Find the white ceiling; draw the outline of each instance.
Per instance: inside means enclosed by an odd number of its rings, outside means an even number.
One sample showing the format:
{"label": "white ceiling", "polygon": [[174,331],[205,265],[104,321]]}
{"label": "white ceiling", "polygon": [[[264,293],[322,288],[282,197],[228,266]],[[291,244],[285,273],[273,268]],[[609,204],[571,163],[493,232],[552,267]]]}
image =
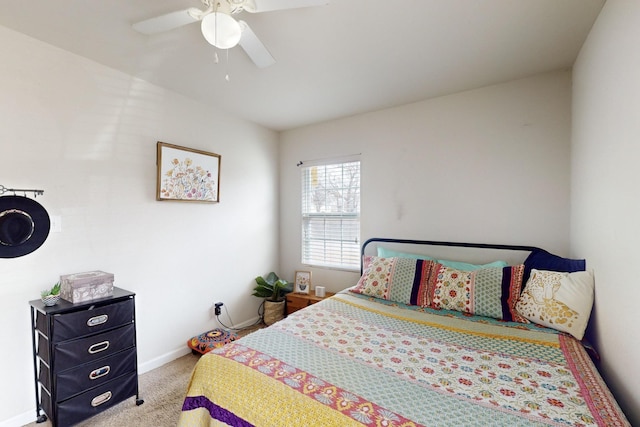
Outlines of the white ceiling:
{"label": "white ceiling", "polygon": [[251,14],[243,12],[239,17],[248,23],[278,61],[267,69],[257,69],[239,46],[220,54],[220,63],[214,61],[214,48],[203,39],[198,23],[153,36],[142,36],[130,27],[134,22],[188,7],[203,7],[199,0],[50,0],[31,2],[20,0],[0,0],[0,24],[51,44],[156,84],[275,130],[285,130],[308,124],[380,109],[519,78],[538,73],[571,67],[605,0],[330,0],[326,6]]}

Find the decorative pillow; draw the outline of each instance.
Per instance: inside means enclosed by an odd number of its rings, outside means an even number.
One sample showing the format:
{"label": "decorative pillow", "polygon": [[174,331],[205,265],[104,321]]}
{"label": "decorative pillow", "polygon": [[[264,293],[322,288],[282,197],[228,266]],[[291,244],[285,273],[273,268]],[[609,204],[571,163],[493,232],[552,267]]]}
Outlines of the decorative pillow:
{"label": "decorative pillow", "polygon": [[441,264],[437,264],[433,267],[433,271],[429,285],[431,296],[431,307],[438,309],[447,309],[510,321],[528,322],[520,316],[514,308],[522,288],[523,265],[487,268],[473,271],[466,271],[455,269]]}
{"label": "decorative pillow", "polygon": [[509,264],[503,261],[496,261],[486,264],[473,264],[464,262],[448,260],[440,260],[427,255],[415,254],[391,250],[383,247],[377,247],[377,255],[380,257],[399,257],[416,259],[431,260],[435,261],[443,265],[457,269],[467,271],[477,270],[479,269],[497,267],[505,267]]}
{"label": "decorative pillow", "polygon": [[594,279],[592,271],[566,272],[548,271],[533,269],[530,277],[516,305],[517,312],[532,322],[569,333],[579,340],[582,340],[591,312],[594,299]]}
{"label": "decorative pillow", "polygon": [[237,339],[237,333],[218,328],[212,330],[191,338],[187,343],[188,347],[192,349],[192,352],[197,352],[201,354],[204,354],[216,348],[220,347]]}
{"label": "decorative pillow", "polygon": [[484,264],[472,264],[464,262],[447,260],[437,260],[437,262],[448,267],[460,270],[467,271],[471,271],[489,268],[503,268],[508,266],[507,262],[501,261],[495,261],[490,263]]}
{"label": "decorative pillow", "polygon": [[525,268],[523,282],[527,283],[532,269],[554,271],[572,273],[570,272],[586,271],[586,261],[583,259],[574,259],[564,258],[550,253],[541,249],[531,252],[531,253],[524,262]]}
{"label": "decorative pillow", "polygon": [[387,258],[371,256],[365,256],[363,264],[363,274],[357,284],[351,291],[379,298],[411,305],[427,306],[429,304],[427,287],[429,275],[434,264],[434,261],[405,258]]}
{"label": "decorative pillow", "polygon": [[393,250],[383,247],[377,247],[377,253],[378,257],[390,258],[392,257],[405,258],[416,259],[429,260],[436,261],[436,258],[431,257],[427,255],[417,254],[413,253],[409,253],[398,251]]}

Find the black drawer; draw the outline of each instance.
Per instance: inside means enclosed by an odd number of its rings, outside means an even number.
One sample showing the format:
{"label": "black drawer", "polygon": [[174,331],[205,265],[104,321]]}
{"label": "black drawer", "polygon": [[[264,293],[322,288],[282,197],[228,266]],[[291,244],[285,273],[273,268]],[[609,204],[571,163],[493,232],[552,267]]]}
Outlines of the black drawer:
{"label": "black drawer", "polygon": [[62,342],[54,345],[54,354],[52,358],[48,351],[46,344],[46,338],[39,336],[38,356],[58,374],[67,369],[89,362],[94,361],[135,346],[135,325],[132,323],[120,328],[84,338]]}
{"label": "black drawer", "polygon": [[[133,322],[134,316],[134,300],[131,298],[118,303],[105,305],[97,305],[91,309],[53,315],[51,329],[50,333],[52,342],[54,343],[118,327]],[[47,334],[47,316],[41,312],[37,312],[36,324],[38,329],[45,335]]]}
{"label": "black drawer", "polygon": [[[136,370],[136,348],[130,348],[111,356],[66,370],[56,376],[57,391],[56,400],[61,401],[86,390],[95,387],[122,375]],[[49,368],[41,362],[39,380],[48,390],[51,390],[50,379],[51,378]]]}
{"label": "black drawer", "polygon": [[[71,426],[97,414],[133,396],[137,394],[137,374],[134,372],[116,378],[86,392],[65,401],[56,404],[57,426]],[[48,394],[45,391],[42,395],[42,406],[44,410],[51,419],[52,416],[52,408],[53,404]]]}

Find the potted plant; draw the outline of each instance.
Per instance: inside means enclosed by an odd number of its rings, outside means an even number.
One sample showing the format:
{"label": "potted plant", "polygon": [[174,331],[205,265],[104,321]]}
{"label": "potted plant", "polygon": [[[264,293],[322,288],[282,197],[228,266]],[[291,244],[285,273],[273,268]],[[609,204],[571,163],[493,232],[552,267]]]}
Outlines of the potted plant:
{"label": "potted plant", "polygon": [[270,325],[284,318],[285,294],[292,291],[292,285],[285,280],[279,278],[274,272],[270,272],[266,277],[259,276],[255,278],[256,284],[252,295],[257,297],[264,298],[264,304],[263,321],[266,325]]}
{"label": "potted plant", "polygon": [[51,306],[55,305],[59,301],[60,295],[60,282],[58,282],[50,289],[45,290],[41,291],[41,300],[45,306]]}

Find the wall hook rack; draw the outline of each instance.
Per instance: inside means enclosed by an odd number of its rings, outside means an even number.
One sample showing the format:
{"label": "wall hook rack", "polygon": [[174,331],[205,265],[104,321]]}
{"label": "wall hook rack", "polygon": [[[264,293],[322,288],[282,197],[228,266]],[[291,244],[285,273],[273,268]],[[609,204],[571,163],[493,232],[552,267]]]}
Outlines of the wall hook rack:
{"label": "wall hook rack", "polygon": [[16,189],[8,188],[3,185],[0,185],[0,196],[1,196],[8,192],[13,192],[15,196],[17,192],[18,193],[23,193],[26,198],[26,193],[33,193],[34,198],[35,198],[39,195],[43,195],[44,194],[44,190],[32,189]]}

